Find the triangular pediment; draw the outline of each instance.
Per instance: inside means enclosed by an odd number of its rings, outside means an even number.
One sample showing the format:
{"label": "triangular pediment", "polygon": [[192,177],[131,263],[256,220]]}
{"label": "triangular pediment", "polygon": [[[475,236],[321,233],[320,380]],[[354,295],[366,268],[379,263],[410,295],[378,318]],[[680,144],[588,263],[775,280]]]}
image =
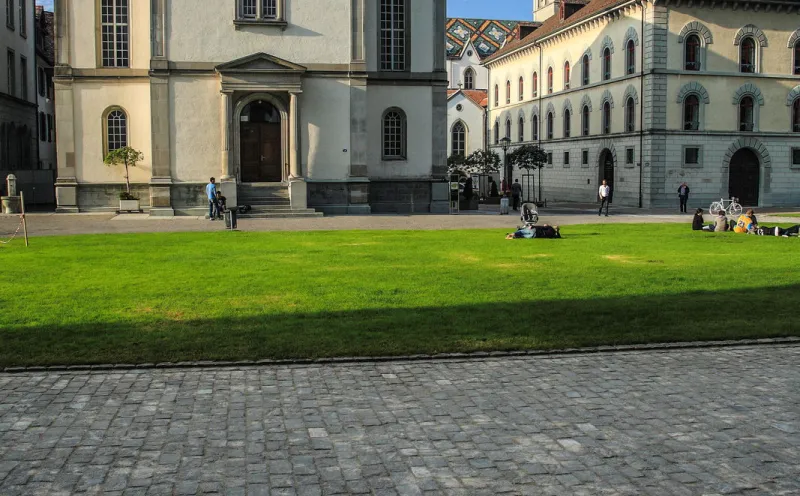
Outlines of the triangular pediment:
{"label": "triangular pediment", "polygon": [[306,71],[306,68],[302,66],[265,53],[257,53],[216,66],[216,70],[221,73],[228,72],[293,72],[298,73]]}

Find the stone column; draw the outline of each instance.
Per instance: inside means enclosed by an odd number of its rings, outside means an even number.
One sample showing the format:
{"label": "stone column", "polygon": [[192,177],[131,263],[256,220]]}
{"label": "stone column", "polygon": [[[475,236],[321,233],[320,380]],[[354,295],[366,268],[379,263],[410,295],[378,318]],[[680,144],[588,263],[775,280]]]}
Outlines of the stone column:
{"label": "stone column", "polygon": [[[151,147],[152,173],[149,187],[150,197],[150,216],[169,217],[174,216],[171,198],[172,181],[171,172],[171,153],[169,113],[169,74],[165,71],[151,70],[150,75],[151,119]],[[150,64],[157,65],[158,60],[153,60]]]}
{"label": "stone column", "polygon": [[300,168],[300,161],[298,145],[299,141],[298,132],[299,132],[298,113],[298,93],[290,91],[289,133],[289,153],[290,179],[298,179],[303,177]]}
{"label": "stone column", "polygon": [[56,120],[57,168],[56,191],[57,212],[78,213],[78,191],[75,150],[73,92],[71,75],[69,77],[70,68],[65,66],[56,66],[56,73],[62,72],[66,74],[54,78],[56,110]]}
{"label": "stone column", "polygon": [[232,104],[232,91],[222,91],[221,94],[221,159],[221,180],[226,181],[235,179],[231,168],[231,159],[230,155],[231,143],[231,133],[233,113]]}

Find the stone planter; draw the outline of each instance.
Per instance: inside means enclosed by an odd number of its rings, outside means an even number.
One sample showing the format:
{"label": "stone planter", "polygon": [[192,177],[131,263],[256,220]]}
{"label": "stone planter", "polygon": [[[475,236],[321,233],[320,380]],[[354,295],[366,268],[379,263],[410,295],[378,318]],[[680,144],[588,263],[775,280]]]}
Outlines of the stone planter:
{"label": "stone planter", "polygon": [[17,214],[21,213],[21,198],[18,196],[5,196],[0,199],[2,203],[2,213],[7,214]]}
{"label": "stone planter", "polygon": [[126,211],[129,212],[141,212],[139,204],[139,199],[135,200],[119,200],[120,204],[119,209],[120,212]]}

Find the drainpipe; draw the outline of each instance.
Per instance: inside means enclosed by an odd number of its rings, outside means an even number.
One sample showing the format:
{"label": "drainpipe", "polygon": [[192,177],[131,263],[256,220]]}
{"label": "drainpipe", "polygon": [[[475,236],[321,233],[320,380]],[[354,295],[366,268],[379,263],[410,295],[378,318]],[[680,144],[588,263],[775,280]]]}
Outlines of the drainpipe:
{"label": "drainpipe", "polygon": [[[539,108],[537,117],[538,123],[538,141],[537,145],[541,150],[542,120],[543,111],[542,106],[542,85],[537,81],[540,87],[536,89],[539,96],[538,102],[538,108]],[[539,52],[539,67],[538,72],[542,73],[543,54],[541,45],[537,43],[535,46]],[[541,170],[544,164],[539,168],[539,172],[538,196],[537,201],[542,202],[542,193]],[[539,81],[542,81],[542,74],[539,74]]]}
{"label": "drainpipe", "polygon": [[638,204],[639,208],[643,208],[643,169],[644,165],[643,158],[644,128],[644,108],[645,104],[644,81],[645,69],[644,64],[645,60],[644,53],[644,48],[646,43],[645,34],[645,13],[647,0],[642,0],[641,27],[641,32],[642,46],[640,50],[640,62],[641,66],[640,71],[640,147],[639,174],[639,191]]}

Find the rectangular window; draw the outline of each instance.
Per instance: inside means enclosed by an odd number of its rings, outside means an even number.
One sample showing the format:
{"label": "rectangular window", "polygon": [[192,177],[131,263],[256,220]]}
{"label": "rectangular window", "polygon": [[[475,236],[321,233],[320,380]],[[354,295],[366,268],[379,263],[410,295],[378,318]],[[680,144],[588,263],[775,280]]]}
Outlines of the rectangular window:
{"label": "rectangular window", "polygon": [[278,21],[282,20],[283,10],[282,0],[237,0],[237,21],[250,21],[254,22],[269,21]]}
{"label": "rectangular window", "polygon": [[7,50],[7,82],[8,94],[12,96],[16,96],[16,74],[15,53],[11,50]]}
{"label": "rectangular window", "polygon": [[568,152],[564,152],[563,155],[564,167],[569,167],[570,165],[570,152],[566,151]]}
{"label": "rectangular window", "polygon": [[46,97],[46,76],[45,72],[43,68],[38,68],[38,80],[37,78],[38,94],[42,97]]}
{"label": "rectangular window", "polygon": [[581,165],[587,167],[588,167],[589,163],[589,151],[587,150],[582,150],[582,161]]}
{"label": "rectangular window", "polygon": [[262,18],[267,19],[278,19],[278,0],[263,0],[262,9]]}
{"label": "rectangular window", "polygon": [[21,37],[27,37],[27,5],[26,7],[27,0],[19,0],[19,32]]}
{"label": "rectangular window", "polygon": [[101,7],[101,27],[102,37],[101,46],[103,67],[129,67],[129,31],[128,0],[102,0]]}
{"label": "rectangular window", "polygon": [[27,58],[20,56],[20,70],[21,92],[21,98],[24,100],[28,100],[28,71]]}
{"label": "rectangular window", "polygon": [[626,160],[625,162],[626,166],[630,166],[631,168],[634,164],[635,156],[635,149],[631,147],[627,148],[626,149]]}
{"label": "rectangular window", "polygon": [[684,167],[701,167],[701,147],[695,146],[684,146],[683,152],[684,162]]}
{"label": "rectangular window", "polygon": [[791,164],[792,168],[800,168],[800,148],[792,148],[791,152],[792,162]]}
{"label": "rectangular window", "polygon": [[406,11],[405,0],[381,0],[380,9],[380,38],[381,70],[388,71],[404,71],[406,67]]}
{"label": "rectangular window", "polygon": [[241,0],[240,17],[247,19],[257,19],[257,0]]}
{"label": "rectangular window", "polygon": [[47,117],[47,141],[49,142],[53,142],[54,140],[54,129],[55,131],[54,122],[54,118],[52,114],[48,114]]}
{"label": "rectangular window", "polygon": [[548,152],[547,155],[547,164],[548,166],[552,166],[553,164],[553,156],[552,152]]}
{"label": "rectangular window", "polygon": [[13,30],[15,27],[15,19],[14,4],[14,0],[6,0],[6,23],[7,27]]}

